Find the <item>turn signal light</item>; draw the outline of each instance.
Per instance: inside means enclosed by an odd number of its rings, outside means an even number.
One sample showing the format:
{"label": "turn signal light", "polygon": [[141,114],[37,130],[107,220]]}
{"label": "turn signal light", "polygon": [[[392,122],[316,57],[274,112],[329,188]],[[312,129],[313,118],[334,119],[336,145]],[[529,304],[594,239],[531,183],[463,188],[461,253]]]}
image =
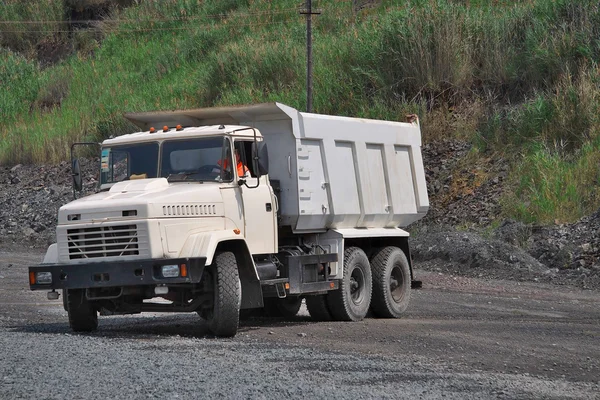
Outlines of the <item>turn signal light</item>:
{"label": "turn signal light", "polygon": [[30,272],[29,275],[29,281],[30,285],[34,285],[36,283],[35,278],[35,274],[34,272]]}
{"label": "turn signal light", "polygon": [[232,230],[234,231],[233,232],[237,235],[240,234],[241,230],[240,232],[240,229],[236,228]]}
{"label": "turn signal light", "polygon": [[330,288],[334,289],[333,288],[335,287],[335,283],[333,282],[330,283]]}
{"label": "turn signal light", "polygon": [[186,264],[181,264],[180,267],[180,273],[181,277],[187,277],[188,271],[187,273],[187,268]]}
{"label": "turn signal light", "polygon": [[285,283],[285,289],[289,290],[290,288],[290,284],[289,283]]}

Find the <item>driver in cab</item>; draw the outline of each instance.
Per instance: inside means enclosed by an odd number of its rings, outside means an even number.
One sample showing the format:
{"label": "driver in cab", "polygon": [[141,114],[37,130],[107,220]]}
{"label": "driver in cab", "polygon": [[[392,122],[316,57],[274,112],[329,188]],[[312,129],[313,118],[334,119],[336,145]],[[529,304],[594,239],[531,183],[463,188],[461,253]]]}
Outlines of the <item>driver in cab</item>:
{"label": "driver in cab", "polygon": [[[245,177],[249,177],[250,175],[248,167],[243,163],[240,154],[239,149],[236,148],[235,151],[236,167],[238,175],[238,177],[242,178]],[[220,159],[218,163],[219,165],[223,164],[223,168],[226,170],[230,169],[229,168],[229,158],[225,159],[223,163],[222,163]]]}

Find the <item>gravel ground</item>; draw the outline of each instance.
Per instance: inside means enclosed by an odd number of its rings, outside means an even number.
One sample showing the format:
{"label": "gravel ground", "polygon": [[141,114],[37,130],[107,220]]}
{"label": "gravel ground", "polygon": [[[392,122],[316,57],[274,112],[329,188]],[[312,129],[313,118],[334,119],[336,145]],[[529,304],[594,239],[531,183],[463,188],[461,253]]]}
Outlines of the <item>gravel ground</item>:
{"label": "gravel ground", "polygon": [[416,359],[412,356],[395,359],[318,350],[297,346],[252,343],[242,340],[229,341],[175,336],[144,335],[135,337],[111,336],[75,336],[59,332],[36,333],[34,324],[28,332],[3,332],[0,342],[3,351],[1,372],[3,377],[0,392],[3,398],[227,398],[304,398],[308,397],[349,399],[364,398],[450,398],[476,399],[492,397],[523,398],[593,398],[593,385],[543,380],[533,377],[503,374],[465,373],[453,371],[446,366]]}
{"label": "gravel ground", "polygon": [[206,327],[195,314],[149,314],[100,318],[100,331],[85,336],[69,332],[66,315],[60,303],[45,300],[45,293],[28,291],[26,280],[26,266],[37,262],[43,253],[40,249],[10,249],[0,254],[0,398],[307,398],[445,398],[468,399],[493,398],[564,398],[583,399],[600,398],[600,346],[600,293],[536,284],[464,278],[441,273],[418,271],[419,276],[424,282],[424,290],[414,292],[407,318],[400,320],[370,319],[357,323],[315,323],[309,320],[305,310],[294,320],[251,319],[244,324],[234,339],[216,339],[209,335]]}

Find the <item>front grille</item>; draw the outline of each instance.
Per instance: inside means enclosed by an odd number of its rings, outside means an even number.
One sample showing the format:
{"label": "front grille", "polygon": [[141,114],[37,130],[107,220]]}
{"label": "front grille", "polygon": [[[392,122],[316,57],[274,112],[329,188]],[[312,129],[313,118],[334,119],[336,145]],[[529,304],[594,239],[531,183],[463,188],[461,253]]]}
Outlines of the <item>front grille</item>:
{"label": "front grille", "polygon": [[118,226],[110,226],[94,227],[78,229],[67,229],[67,238],[69,259],[97,258],[104,257],[116,257],[132,255],[139,255],[138,238],[137,225],[120,225]]}

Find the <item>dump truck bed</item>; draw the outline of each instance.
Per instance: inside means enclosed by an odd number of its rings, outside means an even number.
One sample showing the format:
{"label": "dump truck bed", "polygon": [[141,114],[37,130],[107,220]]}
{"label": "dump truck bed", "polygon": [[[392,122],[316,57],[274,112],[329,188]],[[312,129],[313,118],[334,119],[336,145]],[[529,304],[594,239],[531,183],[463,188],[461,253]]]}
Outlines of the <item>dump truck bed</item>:
{"label": "dump truck bed", "polygon": [[421,135],[418,122],[408,123],[322,115],[301,112],[278,102],[248,106],[226,107],[165,112],[126,114],[127,118],[145,130],[152,126],[181,124],[187,126],[199,126],[217,124],[236,124],[258,128],[268,145],[270,167],[269,174],[270,179],[279,181],[281,226],[290,226],[294,232],[318,232],[333,228],[370,228],[403,227],[423,217],[429,206],[421,149]]}

